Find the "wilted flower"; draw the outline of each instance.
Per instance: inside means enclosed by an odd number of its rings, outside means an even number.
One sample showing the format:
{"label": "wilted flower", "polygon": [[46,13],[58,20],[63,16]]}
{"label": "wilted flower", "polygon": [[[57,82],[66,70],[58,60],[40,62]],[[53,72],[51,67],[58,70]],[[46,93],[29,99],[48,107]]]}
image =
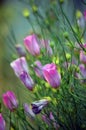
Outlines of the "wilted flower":
{"label": "wilted flower", "polygon": [[26,53],[24,49],[21,44],[18,44],[14,47],[16,47],[16,50],[19,56],[26,56]]}
{"label": "wilted flower", "polygon": [[50,46],[50,42],[51,41],[42,39],[41,42],[41,47],[42,49],[45,48],[47,52],[47,53],[50,57],[53,53],[52,48]]}
{"label": "wilted flower", "polygon": [[5,121],[1,113],[0,114],[0,130],[5,130]]}
{"label": "wilted flower", "polygon": [[24,40],[24,44],[26,48],[29,52],[30,53],[35,56],[39,55],[40,54],[40,50],[39,43],[37,36],[34,34],[27,36]]}
{"label": "wilted flower", "polygon": [[34,63],[35,65],[34,69],[37,76],[41,78],[43,78],[42,67],[43,67],[40,61],[37,61]]}
{"label": "wilted flower", "polygon": [[[85,64],[86,64],[86,51],[85,53],[82,49],[80,52],[80,61]],[[84,44],[83,47],[86,48],[86,44]]]}
{"label": "wilted flower", "polygon": [[18,77],[19,77],[23,84],[30,90],[32,90],[34,86],[34,83],[28,72],[28,68],[27,63],[25,57],[20,57],[22,58],[19,58],[15,60],[10,64],[14,71],[17,76]]}
{"label": "wilted flower", "polygon": [[26,102],[24,105],[24,111],[27,116],[33,118],[35,117],[35,115],[30,107]]}
{"label": "wilted flower", "polygon": [[3,94],[3,102],[5,106],[9,109],[11,110],[9,111],[14,111],[18,106],[18,102],[15,95],[12,91],[7,91],[7,92]]}
{"label": "wilted flower", "polygon": [[61,78],[61,76],[59,72],[57,71],[56,67],[57,66],[53,63],[49,64],[46,64],[43,68],[43,75],[47,82],[54,88],[56,88],[60,86]]}
{"label": "wilted flower", "polygon": [[40,113],[43,108],[47,105],[49,101],[46,99],[41,99],[43,100],[36,101],[32,103],[31,102],[32,110],[35,114],[36,114]]}

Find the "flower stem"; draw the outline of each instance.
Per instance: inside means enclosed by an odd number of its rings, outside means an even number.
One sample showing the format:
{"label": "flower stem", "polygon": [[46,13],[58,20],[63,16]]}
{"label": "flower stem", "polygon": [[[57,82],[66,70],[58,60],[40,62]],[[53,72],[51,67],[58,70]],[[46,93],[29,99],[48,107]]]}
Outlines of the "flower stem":
{"label": "flower stem", "polygon": [[11,130],[11,110],[9,113],[9,130]]}

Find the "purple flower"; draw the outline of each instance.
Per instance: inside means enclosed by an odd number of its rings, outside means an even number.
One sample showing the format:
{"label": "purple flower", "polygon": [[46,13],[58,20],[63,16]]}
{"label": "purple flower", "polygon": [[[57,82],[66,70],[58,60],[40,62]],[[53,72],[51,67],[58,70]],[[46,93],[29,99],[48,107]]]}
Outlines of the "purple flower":
{"label": "purple flower", "polygon": [[31,104],[32,106],[32,111],[36,114],[40,113],[43,108],[47,105],[49,101],[46,99],[41,99],[43,100],[36,101]]}
{"label": "purple flower", "polygon": [[14,111],[18,106],[18,102],[15,95],[12,91],[7,91],[7,92],[3,94],[3,102],[5,106],[9,109],[11,110],[9,111]]}
{"label": "purple flower", "polygon": [[0,114],[0,130],[5,130],[5,121],[1,113]]}
{"label": "purple flower", "polygon": [[22,73],[21,71],[20,78],[23,83],[29,90],[33,90],[34,83],[33,82],[32,77],[31,79],[30,75],[23,71]]}
{"label": "purple flower", "polygon": [[37,61],[34,63],[35,65],[34,69],[37,76],[41,78],[43,78],[42,67],[43,67],[40,61]]}
{"label": "purple flower", "polygon": [[17,77],[19,77],[22,82],[29,90],[33,90],[34,84],[34,83],[28,72],[28,68],[25,57],[20,57],[22,58],[18,58],[18,59],[14,61],[10,64],[14,71]]}
{"label": "purple flower", "polygon": [[27,116],[33,118],[35,117],[35,115],[30,107],[26,102],[24,105],[24,111]]}
{"label": "purple flower", "polygon": [[61,79],[61,75],[59,73],[56,68],[56,65],[53,63],[49,64],[46,64],[43,68],[43,75],[47,82],[54,88],[56,88],[60,86]]}
{"label": "purple flower", "polygon": [[34,34],[27,36],[24,40],[24,44],[26,48],[29,52],[31,54],[35,56],[39,55],[40,54],[40,50],[39,43],[37,36]]}
{"label": "purple flower", "polygon": [[17,77],[20,77],[21,72],[25,71],[26,72],[28,73],[28,68],[27,63],[25,57],[20,57],[22,58],[19,58],[10,63],[10,64],[14,71]]}

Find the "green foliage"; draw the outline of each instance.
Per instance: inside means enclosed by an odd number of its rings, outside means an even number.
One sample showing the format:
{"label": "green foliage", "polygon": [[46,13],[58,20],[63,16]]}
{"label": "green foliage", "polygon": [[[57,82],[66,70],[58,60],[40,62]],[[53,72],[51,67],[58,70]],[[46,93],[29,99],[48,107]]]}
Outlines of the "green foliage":
{"label": "green foliage", "polygon": [[[84,30],[77,25],[77,21],[73,23],[71,23],[68,17],[65,12],[64,8],[65,4],[65,0],[63,1],[64,0],[56,1],[56,0],[53,2],[49,2],[49,5],[47,9],[42,11],[38,5],[37,5],[36,1],[34,2],[31,1],[31,12],[28,12],[28,10],[24,10],[24,17],[28,22],[31,26],[33,31],[39,38],[40,39],[50,39],[50,45],[53,51],[53,55],[51,57],[47,54],[45,49],[41,51],[41,52],[40,56],[36,57],[33,56],[27,52],[27,56],[26,57],[29,68],[29,72],[35,83],[35,87],[33,91],[31,92],[26,89],[22,84],[16,85],[16,95],[18,96],[19,102],[19,108],[13,113],[12,114],[8,112],[10,111],[3,112],[6,108],[2,105],[2,111],[5,119],[8,125],[7,124],[8,128],[10,123],[10,130],[14,129],[15,130],[52,130],[53,129],[58,130],[56,129],[63,130],[85,130],[86,128],[86,82],[79,79],[75,76],[75,72],[80,74],[79,65],[81,63],[79,57],[79,49],[80,48],[76,47],[75,41],[84,52],[86,52],[86,49],[82,46],[82,38],[85,40],[84,38],[85,34]],[[46,81],[37,77],[33,69],[34,63],[34,62],[38,60],[44,65],[50,63],[55,63],[61,75],[61,85],[56,89],[52,88]],[[36,116],[34,120],[32,120],[28,117],[25,115],[24,110],[22,105],[25,101],[26,102],[31,105],[31,102],[39,100],[45,98],[46,98],[50,100],[50,102],[48,106],[42,110],[42,112]],[[49,117],[49,112],[53,113],[55,122],[51,120],[50,119],[50,124],[47,123],[42,120],[42,115],[46,115],[45,114]],[[13,44],[16,40],[15,35],[13,30],[11,28],[11,32],[10,37],[7,37],[7,40],[11,43],[10,46],[13,46]],[[33,22],[33,18],[30,16],[33,16],[35,20],[37,27],[39,31],[34,27]],[[15,60],[18,56],[15,51],[11,60]],[[58,128],[55,128],[54,123],[58,124]],[[73,57],[76,63],[72,63],[73,59]],[[77,50],[78,54],[75,54]],[[17,93],[17,87],[19,91]],[[29,32],[28,36],[31,33]],[[80,13],[76,15],[80,15]],[[77,20],[76,18],[75,16],[75,20]],[[70,63],[70,65],[67,64],[68,63]],[[66,63],[66,64],[65,66],[64,63]],[[22,97],[23,94],[23,99]]]}

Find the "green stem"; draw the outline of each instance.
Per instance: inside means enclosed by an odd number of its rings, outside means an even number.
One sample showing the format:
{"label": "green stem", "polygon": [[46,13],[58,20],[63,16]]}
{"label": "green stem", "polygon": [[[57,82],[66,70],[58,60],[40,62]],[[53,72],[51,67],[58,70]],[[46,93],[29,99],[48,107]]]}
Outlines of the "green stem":
{"label": "green stem", "polygon": [[35,32],[33,33],[36,33],[35,29],[31,20],[30,19],[29,17],[28,19],[27,19],[31,26],[33,31]]}
{"label": "green stem", "polygon": [[60,10],[61,8],[62,13],[64,16],[70,27],[74,35],[74,36],[78,43],[81,48],[86,52],[86,51],[82,45],[80,44],[82,44],[81,40],[77,38],[76,34],[72,27],[70,22],[63,10],[61,4],[59,4],[60,6]]}
{"label": "green stem", "polygon": [[10,120],[9,125],[9,130],[11,130],[11,110],[9,114],[9,120],[10,118],[9,122]]}
{"label": "green stem", "polygon": [[45,38],[44,34],[43,29],[40,23],[37,15],[35,15],[37,21],[39,26],[40,26],[41,32],[43,36],[44,40]]}

